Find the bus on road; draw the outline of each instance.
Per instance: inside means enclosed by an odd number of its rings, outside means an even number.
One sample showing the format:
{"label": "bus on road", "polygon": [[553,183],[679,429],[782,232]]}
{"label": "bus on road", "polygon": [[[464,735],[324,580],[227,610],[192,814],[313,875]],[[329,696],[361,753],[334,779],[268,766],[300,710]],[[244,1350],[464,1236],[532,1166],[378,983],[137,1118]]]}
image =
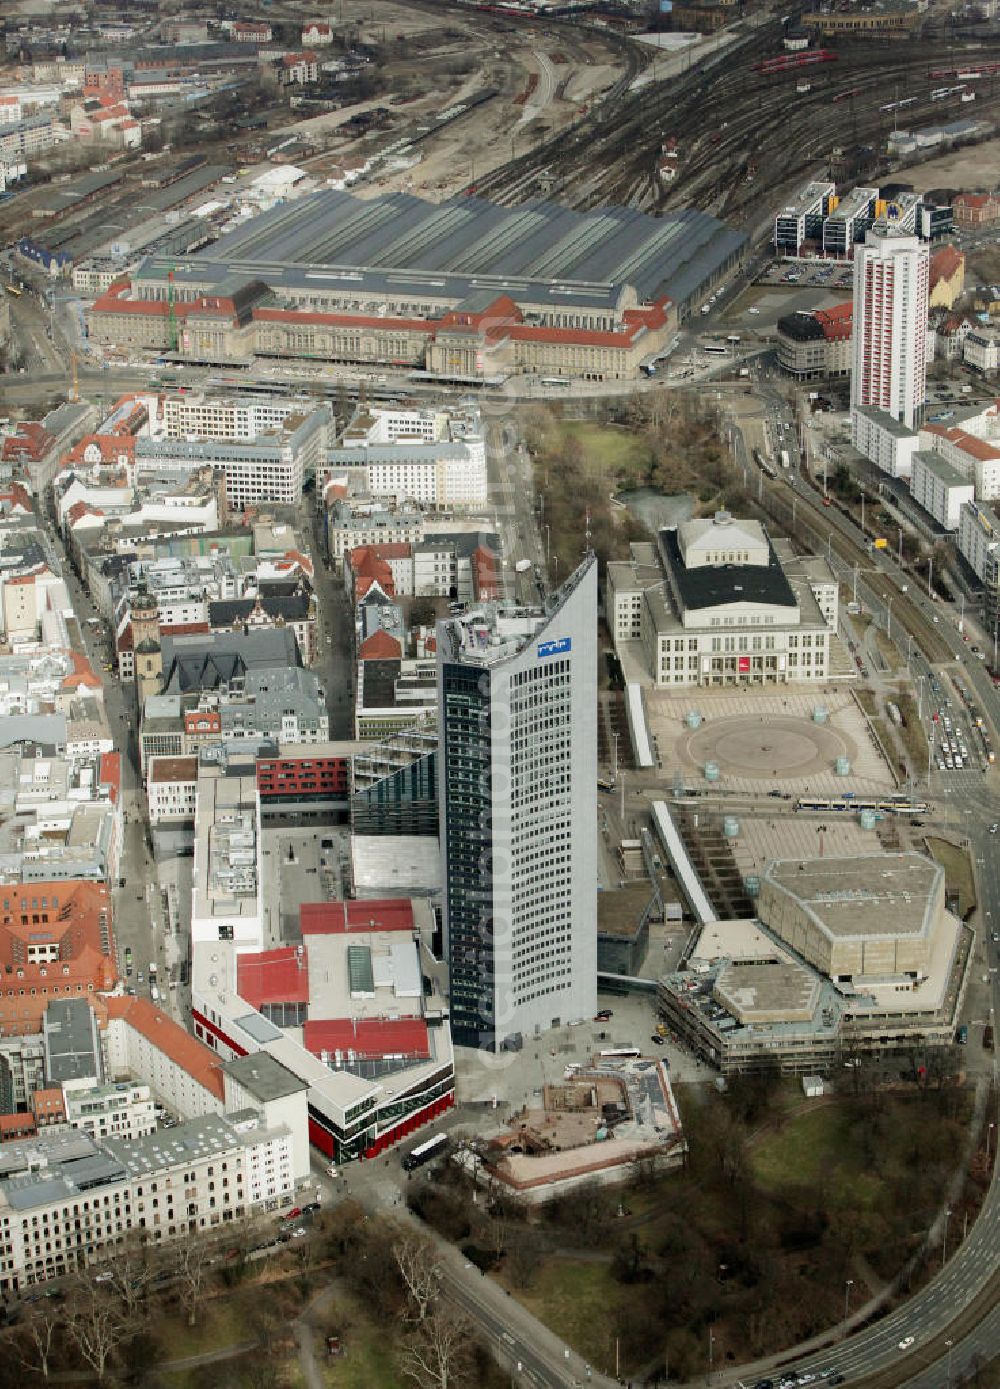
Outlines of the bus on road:
{"label": "bus on road", "polygon": [[439,1134],[427,1140],[409,1153],[404,1155],[401,1160],[401,1167],[407,1172],[417,1169],[433,1158],[441,1154],[447,1142],[447,1135]]}

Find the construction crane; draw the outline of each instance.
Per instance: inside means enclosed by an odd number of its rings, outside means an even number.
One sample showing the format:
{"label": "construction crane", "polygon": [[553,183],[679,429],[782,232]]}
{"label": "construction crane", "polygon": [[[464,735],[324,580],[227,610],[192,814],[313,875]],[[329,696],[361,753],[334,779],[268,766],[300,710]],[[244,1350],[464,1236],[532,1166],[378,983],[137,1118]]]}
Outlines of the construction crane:
{"label": "construction crane", "polygon": [[176,353],[178,346],[178,335],[177,320],[175,308],[174,272],[172,269],[168,275],[168,324],[167,347],[171,353]]}

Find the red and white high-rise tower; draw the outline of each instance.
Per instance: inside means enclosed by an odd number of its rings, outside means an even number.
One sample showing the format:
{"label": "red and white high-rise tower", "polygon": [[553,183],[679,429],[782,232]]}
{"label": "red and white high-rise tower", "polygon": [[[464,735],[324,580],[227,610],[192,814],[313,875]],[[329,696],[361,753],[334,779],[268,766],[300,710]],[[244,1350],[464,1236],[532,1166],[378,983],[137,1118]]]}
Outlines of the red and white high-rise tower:
{"label": "red and white high-rise tower", "polygon": [[929,285],[929,248],[914,236],[868,232],[864,246],[856,248],[854,262],[853,331],[851,408],[868,407],[885,411],[906,428],[917,430],[925,395],[927,322]]}

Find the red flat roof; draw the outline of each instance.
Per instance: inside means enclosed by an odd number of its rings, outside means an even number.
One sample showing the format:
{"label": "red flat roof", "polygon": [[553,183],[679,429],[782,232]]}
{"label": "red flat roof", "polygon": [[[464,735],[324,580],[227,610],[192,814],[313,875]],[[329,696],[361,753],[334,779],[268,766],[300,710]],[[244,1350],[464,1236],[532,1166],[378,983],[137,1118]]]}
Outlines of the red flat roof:
{"label": "red flat roof", "polygon": [[300,927],[302,934],[327,934],[369,931],[414,931],[412,901],[408,898],[310,903],[300,904]]}
{"label": "red flat roof", "polygon": [[309,978],[307,956],[303,949],[300,962],[296,947],[290,946],[267,951],[239,955],[238,961],[238,993],[257,1010],[266,1004],[287,1003],[309,1003]]}
{"label": "red flat roof", "polygon": [[428,1059],[430,1052],[426,1023],[420,1018],[383,1019],[373,1018],[307,1021],[303,1028],[303,1042],[307,1049],[317,1056],[322,1052],[353,1051],[357,1056],[374,1059],[396,1055]]}

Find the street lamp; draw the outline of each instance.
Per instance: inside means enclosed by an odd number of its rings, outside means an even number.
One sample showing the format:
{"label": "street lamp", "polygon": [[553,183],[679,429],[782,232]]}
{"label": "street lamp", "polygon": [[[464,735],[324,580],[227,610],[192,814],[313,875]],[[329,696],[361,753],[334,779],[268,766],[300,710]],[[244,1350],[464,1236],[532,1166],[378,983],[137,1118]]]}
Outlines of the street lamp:
{"label": "street lamp", "polygon": [[946,1389],[951,1389],[951,1362],[953,1342],[951,1339],[946,1339],[945,1344],[948,1350],[946,1378]]}
{"label": "street lamp", "polygon": [[951,1212],[951,1208],[946,1208],[945,1215],[945,1220],[943,1242],[942,1263],[942,1267],[946,1264],[947,1258],[948,1225],[950,1220]]}
{"label": "street lamp", "polygon": [[886,615],[886,635],[888,640],[891,640],[891,608],[894,594],[890,593],[887,600]]}
{"label": "street lamp", "polygon": [[993,1132],[996,1126],[994,1122],[991,1121],[988,1127],[987,1136],[987,1149],[986,1156],[988,1165],[990,1160],[992,1147],[992,1138]]}
{"label": "street lamp", "polygon": [[845,1283],[845,1293],[844,1316],[844,1320],[847,1320],[849,1309],[849,1302],[850,1290],[853,1285],[854,1281],[853,1279],[847,1279]]}
{"label": "street lamp", "polygon": [[711,1327],[709,1327],[709,1379],[711,1379],[713,1372],[714,1348],[714,1333]]}

